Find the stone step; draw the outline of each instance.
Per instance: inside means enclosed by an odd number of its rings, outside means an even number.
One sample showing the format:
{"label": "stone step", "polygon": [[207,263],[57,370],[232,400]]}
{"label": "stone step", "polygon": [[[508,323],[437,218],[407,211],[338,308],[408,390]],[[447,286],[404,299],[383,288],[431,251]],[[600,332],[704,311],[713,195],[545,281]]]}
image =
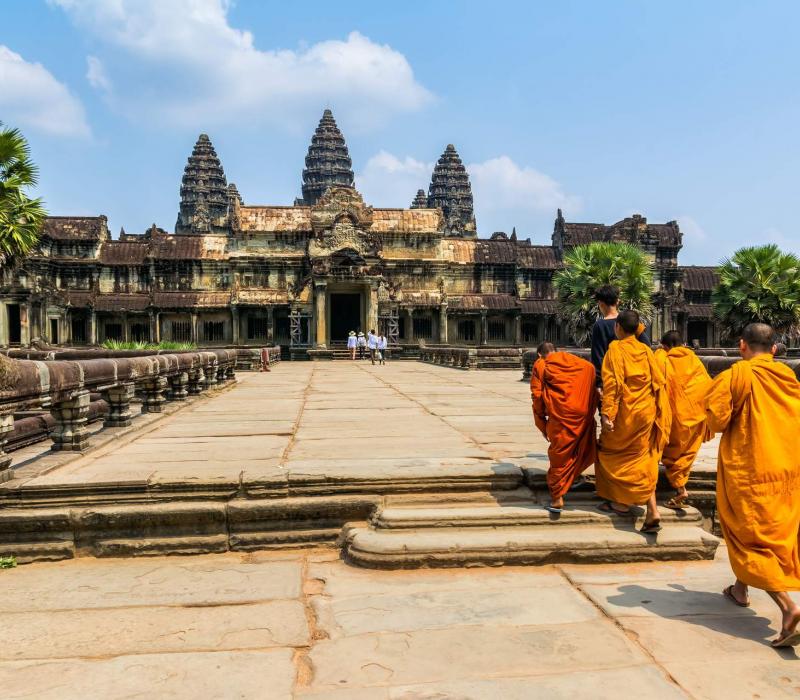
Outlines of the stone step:
{"label": "stone step", "polygon": [[[394,529],[494,527],[554,526],[608,526],[612,517],[615,523],[642,525],[645,509],[637,508],[630,518],[612,516],[597,510],[597,502],[572,503],[559,515],[550,513],[541,505],[532,503],[508,505],[492,504],[458,504],[439,506],[393,506],[380,508],[371,519],[370,524],[377,529]],[[659,508],[660,516],[664,525],[677,523],[698,526],[703,522],[701,513],[693,508],[677,511],[665,508]]]}
{"label": "stone step", "polygon": [[539,565],[555,563],[609,563],[664,560],[691,560],[712,559],[720,540],[695,525],[667,523],[659,534],[644,535],[634,529],[633,521],[609,520],[606,524],[590,526],[559,525],[554,527],[528,526],[483,528],[467,527],[379,530],[368,527],[354,527],[349,530],[344,545],[344,557],[350,562],[364,567],[393,569],[404,568],[517,565]]}

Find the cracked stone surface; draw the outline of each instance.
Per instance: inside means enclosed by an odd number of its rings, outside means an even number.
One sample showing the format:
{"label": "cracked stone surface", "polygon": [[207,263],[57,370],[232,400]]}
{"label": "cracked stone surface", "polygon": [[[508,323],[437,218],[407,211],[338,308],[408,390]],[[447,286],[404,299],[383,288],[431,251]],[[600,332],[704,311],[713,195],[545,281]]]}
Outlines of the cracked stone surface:
{"label": "cracked stone surface", "polygon": [[469,700],[589,697],[612,700],[624,695],[656,698],[769,699],[795,698],[800,691],[800,669],[795,653],[770,649],[768,642],[776,635],[778,615],[764,592],[752,591],[752,609],[737,609],[719,594],[732,577],[723,547],[714,562],[699,562],[400,571],[361,570],[348,566],[331,549],[114,560],[80,559],[0,570],[3,607],[0,681],[4,698],[82,699],[87,698],[259,698],[327,700]]}

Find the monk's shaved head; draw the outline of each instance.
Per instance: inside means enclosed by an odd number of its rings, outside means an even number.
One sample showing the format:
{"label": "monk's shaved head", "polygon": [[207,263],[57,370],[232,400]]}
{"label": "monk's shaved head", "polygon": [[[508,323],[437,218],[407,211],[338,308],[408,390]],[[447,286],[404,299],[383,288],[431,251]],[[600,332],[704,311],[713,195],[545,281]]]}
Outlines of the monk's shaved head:
{"label": "monk's shaved head", "polygon": [[640,319],[638,312],[631,310],[627,310],[620,312],[616,320],[617,325],[619,325],[623,332],[627,335],[635,334],[638,330]]}
{"label": "monk's shaved head", "polygon": [[744,328],[741,338],[747,345],[750,349],[756,352],[770,352],[775,342],[775,333],[772,327],[767,324],[761,323],[751,323]]}
{"label": "monk's shaved head", "polygon": [[661,345],[666,348],[670,349],[684,345],[683,344],[683,339],[681,333],[676,330],[671,330],[664,334],[661,339]]}
{"label": "monk's shaved head", "polygon": [[547,357],[547,355],[556,350],[555,345],[551,342],[542,342],[537,348],[537,355],[539,358],[543,358]]}

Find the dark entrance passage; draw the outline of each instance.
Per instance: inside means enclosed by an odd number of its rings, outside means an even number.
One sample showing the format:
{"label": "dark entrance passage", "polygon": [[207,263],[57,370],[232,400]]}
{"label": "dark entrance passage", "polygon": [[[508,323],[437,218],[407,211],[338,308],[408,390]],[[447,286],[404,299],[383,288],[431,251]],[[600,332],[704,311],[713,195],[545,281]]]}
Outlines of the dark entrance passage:
{"label": "dark entrance passage", "polygon": [[9,332],[9,345],[19,345],[21,342],[21,323],[20,306],[17,304],[7,304],[7,316]]}
{"label": "dark entrance passage", "polygon": [[693,341],[697,340],[700,347],[708,347],[708,323],[704,321],[688,321],[687,328],[687,342],[691,345]]}
{"label": "dark entrance passage", "polygon": [[357,293],[331,293],[330,298],[330,342],[346,341],[349,331],[358,331],[361,324],[361,295]]}

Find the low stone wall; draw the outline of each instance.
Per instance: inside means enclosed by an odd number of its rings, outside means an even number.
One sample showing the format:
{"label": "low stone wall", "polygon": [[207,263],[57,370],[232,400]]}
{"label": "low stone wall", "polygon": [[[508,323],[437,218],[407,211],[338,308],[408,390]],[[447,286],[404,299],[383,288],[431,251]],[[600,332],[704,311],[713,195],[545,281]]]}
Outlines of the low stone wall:
{"label": "low stone wall", "polygon": [[130,404],[137,389],[143,393],[143,413],[161,413],[165,401],[181,401],[218,383],[235,379],[237,350],[213,350],[184,352],[133,357],[119,356],[108,350],[103,358],[72,360],[37,359],[33,360],[4,359],[0,379],[0,482],[11,477],[11,457],[3,449],[14,428],[15,416],[26,411],[48,410],[53,421],[52,429],[48,427],[54,451],[83,451],[87,446],[89,433],[86,427],[92,407],[92,392],[99,392],[108,406],[105,423],[109,427],[123,427],[131,424]]}
{"label": "low stone wall", "polygon": [[522,348],[505,346],[499,347],[483,346],[475,348],[446,345],[426,345],[419,345],[419,357],[420,361],[467,370],[482,369],[515,369],[519,367],[523,352]]}

